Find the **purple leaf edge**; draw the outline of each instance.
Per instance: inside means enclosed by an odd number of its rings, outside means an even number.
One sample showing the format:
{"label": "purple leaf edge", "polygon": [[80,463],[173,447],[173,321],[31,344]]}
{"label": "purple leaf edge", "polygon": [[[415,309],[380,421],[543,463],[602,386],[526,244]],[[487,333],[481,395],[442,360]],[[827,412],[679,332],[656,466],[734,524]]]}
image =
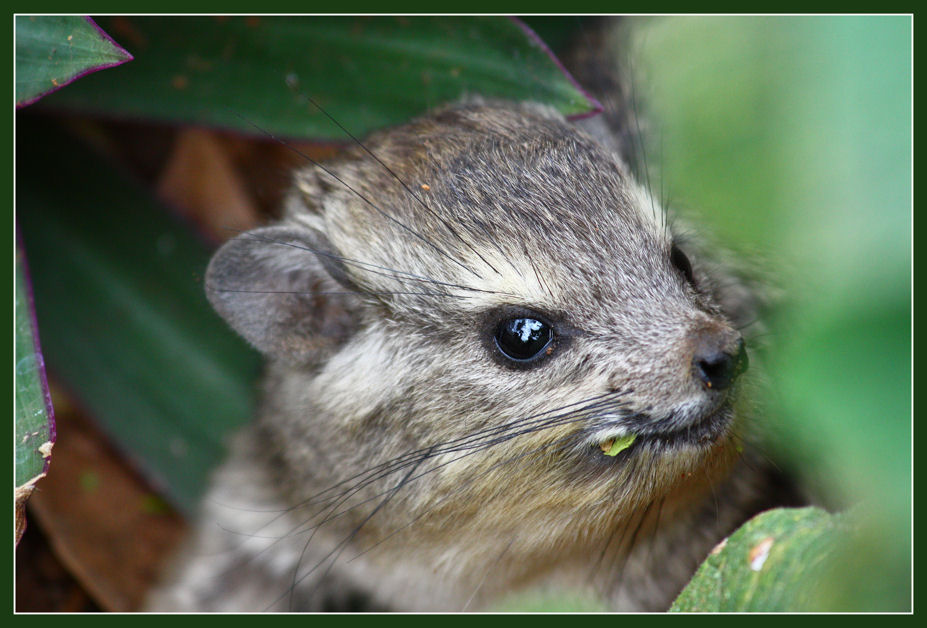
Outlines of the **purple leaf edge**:
{"label": "purple leaf edge", "polygon": [[130,61],[134,60],[134,56],[118,43],[107,33],[89,16],[83,17],[98,33],[102,38],[110,43],[124,58],[114,62],[101,64],[96,66],[90,67],[78,73],[60,84],[55,86],[28,99],[16,103],[16,109],[18,110],[28,106],[53,93],[83,77],[101,70],[116,67]]}
{"label": "purple leaf edge", "polygon": [[[55,444],[57,435],[55,416],[48,383],[43,351],[42,353],[38,325],[34,303],[31,278],[24,244],[18,223],[16,229],[17,259],[21,266],[23,280],[25,284],[24,289],[26,296],[26,302],[33,334],[33,348],[36,358],[36,367],[38,372],[46,410],[49,433],[48,441]],[[51,456],[44,458],[43,473],[47,473],[50,464]]]}
{"label": "purple leaf edge", "polygon": [[527,37],[535,43],[550,59],[562,73],[566,78],[584,97],[591,108],[590,111],[566,116],[568,120],[580,120],[598,115],[604,111],[603,105],[576,80],[550,48],[536,32],[524,22],[516,16],[509,16],[510,20],[524,32]]}

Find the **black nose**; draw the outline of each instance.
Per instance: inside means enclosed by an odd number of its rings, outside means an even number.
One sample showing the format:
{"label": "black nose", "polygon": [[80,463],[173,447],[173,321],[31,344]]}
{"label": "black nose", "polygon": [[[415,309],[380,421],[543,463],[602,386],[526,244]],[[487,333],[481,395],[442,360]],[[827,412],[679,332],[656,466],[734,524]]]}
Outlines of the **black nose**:
{"label": "black nose", "polygon": [[749,363],[743,340],[739,335],[734,342],[726,343],[720,336],[709,336],[704,338],[699,343],[693,358],[694,373],[709,390],[723,390],[729,387],[739,375],[746,371]]}

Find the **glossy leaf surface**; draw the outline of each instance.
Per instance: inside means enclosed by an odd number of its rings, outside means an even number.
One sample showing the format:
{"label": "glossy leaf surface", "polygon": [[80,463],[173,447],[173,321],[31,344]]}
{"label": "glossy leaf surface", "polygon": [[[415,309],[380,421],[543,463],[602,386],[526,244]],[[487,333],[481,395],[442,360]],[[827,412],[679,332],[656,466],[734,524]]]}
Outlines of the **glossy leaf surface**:
{"label": "glossy leaf surface", "polygon": [[116,43],[91,20],[78,16],[16,16],[16,103],[18,107],[27,105],[87,74],[130,61],[133,57]]}
{"label": "glossy leaf surface", "polygon": [[[210,470],[223,454],[225,437],[251,415],[251,392],[259,357],[230,331],[207,304],[200,281],[208,260],[208,248],[136,186],[123,178],[104,160],[52,129],[20,125],[18,159],[20,177],[18,214],[30,255],[38,321],[50,368],[106,428],[117,443],[184,509],[191,510]],[[54,171],[57,184],[48,185],[44,175]]]}
{"label": "glossy leaf surface", "polygon": [[376,128],[401,123],[438,105],[476,94],[487,98],[533,100],[550,104],[566,114],[583,114],[594,107],[536,38],[518,22],[502,17],[122,17],[101,19],[101,24],[133,50],[136,61],[117,72],[101,74],[55,96],[49,106],[98,114],[215,126],[256,134],[262,130],[285,137],[348,141],[346,134],[312,104],[314,100],[354,135],[363,135]]}

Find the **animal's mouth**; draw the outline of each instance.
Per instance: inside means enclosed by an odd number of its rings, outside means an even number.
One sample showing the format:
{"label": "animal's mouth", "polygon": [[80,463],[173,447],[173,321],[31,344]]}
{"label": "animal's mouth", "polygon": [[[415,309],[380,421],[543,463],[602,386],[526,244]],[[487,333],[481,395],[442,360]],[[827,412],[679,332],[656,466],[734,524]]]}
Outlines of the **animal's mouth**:
{"label": "animal's mouth", "polygon": [[733,418],[733,410],[726,404],[712,412],[698,417],[687,416],[681,413],[674,413],[659,419],[644,413],[638,413],[623,417],[611,427],[603,426],[595,430],[591,438],[601,451],[602,455],[617,458],[631,456],[639,449],[646,448],[652,451],[669,450],[686,447],[691,448],[704,448],[709,447],[719,440],[728,430]]}

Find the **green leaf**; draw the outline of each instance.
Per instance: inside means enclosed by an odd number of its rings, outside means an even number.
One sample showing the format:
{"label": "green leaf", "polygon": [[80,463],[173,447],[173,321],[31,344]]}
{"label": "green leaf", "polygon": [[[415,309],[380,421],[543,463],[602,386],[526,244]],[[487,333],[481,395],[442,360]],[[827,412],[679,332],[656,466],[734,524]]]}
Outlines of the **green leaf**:
{"label": "green leaf", "polygon": [[611,445],[605,453],[608,456],[616,456],[617,454],[631,446],[636,439],[636,434],[632,434],[614,439]]}
{"label": "green leaf", "polygon": [[117,44],[88,18],[76,16],[17,16],[15,24],[16,34],[16,106],[20,107],[28,105],[84,75],[106,68],[116,66],[131,60],[132,56]]}
{"label": "green leaf", "polygon": [[817,591],[837,548],[848,529],[843,517],[829,514],[817,508],[776,509],[754,517],[714,550],[670,608],[674,612],[743,612],[752,611],[775,612],[818,611],[837,610],[817,606]]}
{"label": "green leaf", "polygon": [[128,44],[137,58],[130,66],[91,77],[47,100],[52,107],[107,115],[204,124],[255,133],[255,126],[281,136],[347,140],[346,134],[310,102],[315,101],[357,137],[379,127],[402,123],[432,107],[471,94],[500,99],[534,100],[550,104],[566,114],[586,113],[594,107],[533,36],[528,36],[519,23],[503,17],[231,17],[121,17],[100,20],[106,28]]}
{"label": "green leaf", "polygon": [[45,381],[44,362],[34,327],[32,307],[23,259],[23,252],[18,249],[16,260],[15,313],[15,408],[15,487],[28,486],[45,472],[50,454],[50,446],[54,441],[54,422],[50,399]]}
{"label": "green leaf", "polygon": [[35,488],[36,484],[46,474],[55,438],[55,430],[52,406],[45,377],[44,362],[34,322],[34,312],[25,268],[24,253],[17,245],[14,302],[15,327],[14,378],[15,385],[14,444],[15,474],[14,478],[15,540],[17,545],[25,529],[25,505]]}
{"label": "green leaf", "polygon": [[[139,189],[115,173],[109,164],[44,121],[34,125],[21,121],[18,136],[18,216],[30,257],[37,314],[49,368],[117,441],[181,508],[192,511],[211,468],[222,458],[226,436],[250,417],[252,409],[251,391],[259,359],[213,312],[202,291],[201,277],[210,256],[205,246]],[[54,185],[47,184],[50,171],[55,177]]]}

